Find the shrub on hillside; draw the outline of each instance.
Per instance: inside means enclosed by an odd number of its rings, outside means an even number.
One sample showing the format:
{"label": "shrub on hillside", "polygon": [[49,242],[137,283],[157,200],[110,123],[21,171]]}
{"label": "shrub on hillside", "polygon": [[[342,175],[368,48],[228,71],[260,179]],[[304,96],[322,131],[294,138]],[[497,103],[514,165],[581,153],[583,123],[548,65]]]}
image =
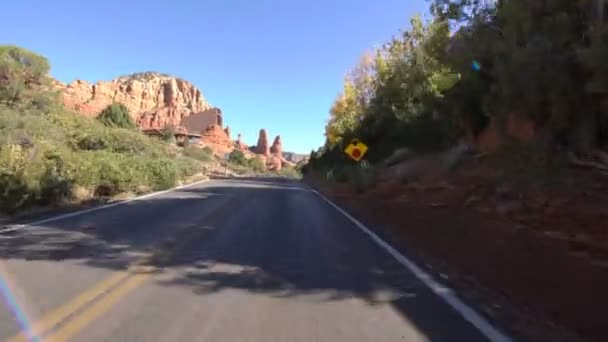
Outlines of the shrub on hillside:
{"label": "shrub on hillside", "polygon": [[237,149],[235,149],[229,154],[228,159],[228,161],[233,164],[240,166],[247,166],[248,164],[247,158],[245,156],[243,152]]}
{"label": "shrub on hillside", "polygon": [[266,169],[265,165],[262,159],[256,156],[249,159],[248,162],[249,167],[255,172],[264,172]]}
{"label": "shrub on hillside", "polygon": [[7,103],[14,105],[21,102],[32,102],[36,99],[40,100],[43,98],[42,93],[38,88],[47,84],[49,80],[47,74],[50,68],[49,62],[46,58],[28,50],[14,46],[0,46],[0,102]]}
{"label": "shrub on hillside", "polygon": [[[192,157],[180,156],[161,140],[150,138],[135,130],[127,129],[135,126],[123,105],[114,104],[105,109],[97,120],[78,115],[66,109],[41,86],[45,82],[44,77],[38,70],[45,60],[38,60],[35,55],[20,52],[6,53],[14,50],[0,47],[0,212],[12,213],[32,205],[53,205],[72,198],[78,188],[88,195],[112,196],[125,192],[139,192],[164,189],[174,186],[178,181],[202,171],[202,164]],[[13,89],[15,85],[23,88]]]}
{"label": "shrub on hillside", "polygon": [[176,142],[175,141],[176,128],[173,126],[166,126],[162,131],[161,139],[164,141],[172,143]]}
{"label": "shrub on hillside", "polygon": [[211,155],[212,157],[214,153],[212,148],[208,146],[203,147],[203,149],[204,153]]}
{"label": "shrub on hillside", "polygon": [[201,148],[194,146],[189,146],[184,148],[183,153],[186,156],[196,159],[200,161],[207,162],[211,161],[213,157],[213,152],[209,147]]}
{"label": "shrub on hillside", "polygon": [[129,110],[123,104],[117,103],[113,103],[101,111],[97,117],[97,119],[105,125],[109,127],[114,127],[132,129],[136,127],[134,122],[130,115]]}
{"label": "shrub on hillside", "polygon": [[279,173],[279,175],[290,178],[300,178],[301,176],[300,172],[295,168],[289,165],[284,165],[278,173]]}
{"label": "shrub on hillside", "polygon": [[32,195],[23,177],[20,175],[2,172],[0,175],[0,210],[10,213],[12,213],[33,201]]}
{"label": "shrub on hillside", "polygon": [[199,162],[191,158],[183,157],[178,157],[173,160],[176,166],[178,174],[178,178],[182,179],[185,178],[190,177],[198,173],[203,172],[206,170]]}

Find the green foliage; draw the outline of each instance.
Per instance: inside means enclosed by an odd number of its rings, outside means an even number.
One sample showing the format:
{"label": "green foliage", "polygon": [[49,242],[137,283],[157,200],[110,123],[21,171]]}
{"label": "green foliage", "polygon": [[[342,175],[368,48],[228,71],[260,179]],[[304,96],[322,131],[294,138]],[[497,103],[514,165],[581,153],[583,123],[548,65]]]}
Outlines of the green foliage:
{"label": "green foliage", "polygon": [[4,173],[0,173],[0,206],[5,212],[12,213],[18,209],[32,202],[31,194],[25,181],[20,175],[18,175],[2,172]]}
{"label": "green foliage", "polygon": [[100,122],[109,127],[132,129],[136,127],[134,122],[130,115],[129,110],[123,104],[117,103],[113,103],[101,111],[97,117]]}
{"label": "green foliage", "polygon": [[[383,159],[396,148],[406,146],[419,151],[441,150],[457,141],[464,132],[478,134],[492,121],[503,125],[507,116],[515,113],[535,123],[549,147],[559,143],[583,153],[608,143],[608,112],[605,105],[608,94],[608,68],[605,61],[608,56],[608,25],[600,12],[593,12],[595,0],[538,2],[522,0],[483,2],[472,0],[432,0],[431,11],[435,18],[426,23],[416,16],[411,21],[411,28],[398,34],[376,51],[366,54],[345,79],[342,91],[331,107],[326,132],[326,145],[312,156],[308,167],[324,172],[331,170],[338,164],[350,165],[341,152],[351,138],[358,137],[371,147],[366,158],[373,162]],[[472,68],[473,61],[481,68]]]}
{"label": "green foliage", "polygon": [[47,59],[28,50],[14,46],[0,46],[0,103],[6,103],[14,105],[21,102],[33,102],[32,94],[36,91],[40,92],[40,88],[48,84],[48,79],[47,74],[50,68],[49,64]]}
{"label": "green foliage", "polygon": [[251,158],[247,161],[248,166],[255,172],[264,172],[266,168],[264,163],[262,159],[256,156]]}
{"label": "green foliage", "polygon": [[212,148],[208,146],[204,146],[202,150],[207,154],[211,156],[213,156],[213,152],[214,153]]}
{"label": "green foliage", "polygon": [[161,139],[164,141],[173,143],[175,140],[176,128],[173,126],[168,126],[163,129]]}
{"label": "green foliage", "polygon": [[448,26],[442,22],[434,22],[425,27],[421,19],[416,17],[411,20],[412,30],[397,37],[373,54],[367,54],[346,80],[342,94],[337,98],[330,111],[330,119],[326,128],[327,148],[341,150],[351,138],[357,137],[374,147],[369,152],[368,158],[379,159],[390,153],[394,147],[405,144],[426,150],[438,149],[453,141],[455,134],[455,121],[440,110],[443,92],[452,88],[459,78],[458,74],[439,60],[448,41]]}
{"label": "green foliage", "polygon": [[248,161],[243,152],[237,149],[235,149],[229,154],[228,158],[228,162],[239,166],[248,166]]}
{"label": "green foliage", "polygon": [[184,139],[178,142],[178,146],[185,148],[186,148],[190,146],[190,139],[188,137],[184,137]]}
{"label": "green foliage", "polygon": [[213,158],[213,151],[208,147],[202,148],[194,146],[184,147],[183,153],[185,156],[196,159],[203,162],[208,162],[212,160]]}
{"label": "green foliage", "polygon": [[183,157],[177,157],[172,160],[176,166],[178,173],[178,178],[183,179],[187,178],[199,173],[206,171],[205,167],[201,165],[198,161],[191,158]]}
{"label": "green foliage", "polygon": [[284,177],[291,178],[301,178],[302,174],[295,168],[290,165],[283,165],[281,169],[278,173],[280,175]]}
{"label": "green foliage", "polygon": [[[65,109],[44,86],[48,65],[42,57],[14,48],[0,47],[0,95],[0,144],[0,212],[12,213],[32,205],[53,205],[72,200],[75,189],[82,188],[98,196],[111,196],[125,192],[141,192],[164,189],[174,186],[178,181],[203,171],[201,161],[189,156],[178,156],[166,143],[148,137],[135,130],[118,127],[133,127],[125,119],[129,114],[119,105],[110,106],[100,120],[95,120],[72,113]],[[15,83],[23,88],[17,93],[13,92]],[[206,157],[208,153],[201,150]]]}

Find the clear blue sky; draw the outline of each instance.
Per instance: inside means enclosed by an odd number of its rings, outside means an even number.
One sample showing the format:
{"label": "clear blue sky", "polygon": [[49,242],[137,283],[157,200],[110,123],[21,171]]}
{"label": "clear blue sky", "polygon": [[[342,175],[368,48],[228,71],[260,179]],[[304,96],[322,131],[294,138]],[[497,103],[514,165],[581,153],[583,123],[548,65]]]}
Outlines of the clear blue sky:
{"label": "clear blue sky", "polygon": [[234,135],[241,131],[247,144],[255,144],[259,129],[266,128],[272,140],[276,134],[281,134],[285,150],[306,153],[324,143],[323,131],[331,103],[340,90],[343,77],[364,51],[387,40],[401,29],[406,28],[411,15],[428,13],[428,3],[424,0],[178,0],[169,1],[142,0],[20,0],[3,3],[0,44],[15,44],[35,51],[48,57],[52,66],[51,75],[64,82],[80,79],[91,81],[112,79],[120,75],[143,71],[157,71],[175,75],[190,81],[200,88],[209,102],[221,108]]}

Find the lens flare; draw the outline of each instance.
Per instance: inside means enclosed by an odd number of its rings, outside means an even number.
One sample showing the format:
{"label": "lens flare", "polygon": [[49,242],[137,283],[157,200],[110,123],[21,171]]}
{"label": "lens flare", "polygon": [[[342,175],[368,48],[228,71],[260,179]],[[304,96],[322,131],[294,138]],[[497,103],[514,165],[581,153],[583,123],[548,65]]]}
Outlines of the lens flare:
{"label": "lens flare", "polygon": [[474,60],[472,63],[472,66],[473,70],[478,71],[480,71],[482,67],[480,63],[478,61]]}
{"label": "lens flare", "polygon": [[5,279],[6,274],[3,274],[2,270],[0,265],[0,296],[3,300],[6,305],[13,315],[21,331],[25,332],[27,337],[28,341],[37,342],[41,342],[40,338],[33,333],[29,319],[23,311],[12,291],[10,289],[7,279]]}

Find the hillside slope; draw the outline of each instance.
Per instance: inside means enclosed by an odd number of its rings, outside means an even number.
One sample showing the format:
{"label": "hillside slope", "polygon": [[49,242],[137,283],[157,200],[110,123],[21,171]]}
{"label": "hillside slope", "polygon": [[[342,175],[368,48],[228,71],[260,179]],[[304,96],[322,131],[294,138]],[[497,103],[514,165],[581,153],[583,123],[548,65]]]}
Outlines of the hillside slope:
{"label": "hillside slope", "polygon": [[[138,193],[169,188],[188,177],[205,171],[200,158],[187,157],[173,146],[158,139],[147,137],[135,129],[120,128],[80,115],[66,108],[50,89],[52,82],[47,75],[49,68],[48,62],[45,58],[27,50],[12,46],[0,46],[0,190],[0,213],[11,213],[33,206],[45,206],[77,202],[97,198],[108,198],[125,193]],[[95,104],[101,107],[102,101]]]}

